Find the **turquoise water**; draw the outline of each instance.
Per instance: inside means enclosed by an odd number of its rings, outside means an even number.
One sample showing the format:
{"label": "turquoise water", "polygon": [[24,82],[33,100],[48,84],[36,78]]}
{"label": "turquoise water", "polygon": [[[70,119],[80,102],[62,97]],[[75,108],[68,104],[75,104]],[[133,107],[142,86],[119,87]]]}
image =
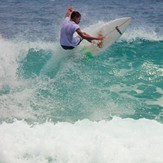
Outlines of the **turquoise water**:
{"label": "turquoise water", "polygon": [[[84,1],[79,2],[50,0],[40,1],[14,0],[1,1],[0,10],[0,111],[0,163],[109,163],[162,163],[163,137],[163,45],[162,1],[138,1],[130,2],[126,0],[122,3],[121,1],[105,1],[99,2],[96,0],[90,2]],[[81,27],[83,31],[89,26],[107,22],[114,19],[126,16],[132,16],[132,21],[130,26],[118,41],[95,57],[90,59],[85,58],[78,49],[67,51],[62,50],[59,44],[59,29],[68,3],[72,4],[74,8],[79,10],[82,14]]]}
{"label": "turquoise water", "polygon": [[30,106],[39,120],[46,119],[50,119],[55,122],[58,121],[68,121],[66,120],[74,121],[86,118],[96,120],[110,119],[114,116],[127,117],[137,119],[142,118],[155,119],[162,122],[162,75],[163,56],[161,56],[162,52],[163,42],[159,41],[139,39],[136,39],[132,41],[121,40],[106,50],[100,55],[91,59],[87,59],[78,55],[70,54],[61,58],[56,61],[59,55],[49,49],[48,50],[40,49],[30,48],[23,59],[19,63],[17,71],[18,78],[23,81],[29,81],[30,86],[36,89],[33,95],[29,100]]}

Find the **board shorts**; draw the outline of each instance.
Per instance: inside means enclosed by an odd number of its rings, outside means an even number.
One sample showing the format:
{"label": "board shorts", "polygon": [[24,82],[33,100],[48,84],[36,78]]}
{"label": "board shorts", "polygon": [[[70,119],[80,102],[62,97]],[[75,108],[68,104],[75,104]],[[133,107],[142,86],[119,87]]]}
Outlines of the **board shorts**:
{"label": "board shorts", "polygon": [[[76,47],[71,46],[67,46],[61,45],[62,48],[66,50],[71,50],[75,48]],[[80,44],[83,39],[83,38],[80,37],[80,40],[78,44],[76,45],[78,46]]]}

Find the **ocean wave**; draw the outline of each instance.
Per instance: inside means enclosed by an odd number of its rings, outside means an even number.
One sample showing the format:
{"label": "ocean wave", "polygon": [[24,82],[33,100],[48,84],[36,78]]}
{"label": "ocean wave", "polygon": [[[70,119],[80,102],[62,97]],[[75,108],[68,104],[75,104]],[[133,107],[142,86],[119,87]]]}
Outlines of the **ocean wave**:
{"label": "ocean wave", "polygon": [[61,50],[59,44],[50,42],[30,42],[14,40],[8,40],[1,38],[0,50],[1,56],[0,100],[1,106],[0,112],[1,114],[0,121],[11,121],[15,118],[24,119],[28,121],[46,121],[46,119],[51,119],[54,121],[74,121],[85,118],[96,120],[109,119],[114,115],[122,117],[131,117],[135,119],[144,117],[151,119],[156,119],[162,122],[162,105],[161,100],[162,92],[157,90],[162,89],[162,41],[152,41],[141,39],[137,39],[132,41],[120,40],[109,48],[105,50],[102,54],[92,59],[88,60],[83,57],[79,57],[79,52],[73,53]]}

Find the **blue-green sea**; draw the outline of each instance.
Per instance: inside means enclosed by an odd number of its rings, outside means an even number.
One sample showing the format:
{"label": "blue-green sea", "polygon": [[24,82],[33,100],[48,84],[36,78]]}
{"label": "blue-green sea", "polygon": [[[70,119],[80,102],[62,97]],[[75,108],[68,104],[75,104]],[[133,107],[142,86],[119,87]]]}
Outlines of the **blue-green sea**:
{"label": "blue-green sea", "polygon": [[[162,0],[149,1],[143,0],[128,1],[112,0],[96,1],[98,0],[87,1],[83,0],[79,1],[51,0],[1,0],[0,9],[0,163],[132,163],[163,163],[163,158],[162,154],[163,148],[163,19],[163,4]],[[71,51],[66,51],[62,50],[59,44],[59,38],[60,26],[63,20],[68,4],[71,4],[74,10],[78,10],[82,15],[80,26],[82,31],[91,26],[110,21],[119,18],[128,16],[132,17],[132,21],[128,28],[118,41],[103,51],[93,58],[87,58],[81,54],[80,50],[76,49]]]}

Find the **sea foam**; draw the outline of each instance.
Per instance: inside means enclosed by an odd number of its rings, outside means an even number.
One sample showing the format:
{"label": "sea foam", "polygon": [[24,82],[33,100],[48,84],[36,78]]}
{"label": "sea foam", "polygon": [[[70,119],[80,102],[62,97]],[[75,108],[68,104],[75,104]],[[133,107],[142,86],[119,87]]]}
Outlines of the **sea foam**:
{"label": "sea foam", "polygon": [[107,163],[105,162],[120,163],[153,163],[151,162],[160,163],[163,161],[162,153],[163,149],[163,125],[153,120],[141,119],[137,120],[129,119],[123,119],[115,117],[112,120],[95,122],[88,120],[77,121],[74,124],[66,122],[59,122],[55,124],[51,122],[40,124],[29,125],[24,121],[16,121],[12,124],[3,122],[0,126],[0,162],[7,163],[43,163],[47,162],[66,163],[80,163],[84,162],[95,163]]}

